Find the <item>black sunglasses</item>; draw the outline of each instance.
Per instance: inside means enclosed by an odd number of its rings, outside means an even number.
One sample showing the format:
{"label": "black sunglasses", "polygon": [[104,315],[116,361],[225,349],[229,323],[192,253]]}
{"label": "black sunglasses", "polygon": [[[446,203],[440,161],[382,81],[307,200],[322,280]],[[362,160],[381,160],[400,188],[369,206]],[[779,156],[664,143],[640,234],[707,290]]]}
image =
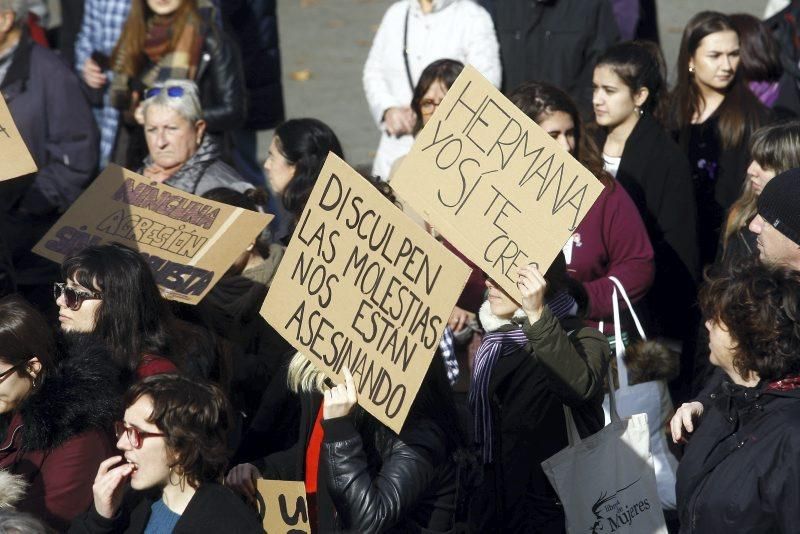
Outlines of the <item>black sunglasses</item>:
{"label": "black sunglasses", "polygon": [[183,96],[185,92],[183,87],[177,86],[169,86],[167,87],[156,87],[150,88],[145,91],[145,99],[149,99],[158,95],[163,91],[161,90],[166,90],[168,96],[173,98],[177,98]]}
{"label": "black sunglasses", "polygon": [[84,300],[101,300],[102,296],[98,293],[80,290],[67,286],[66,283],[55,283],[53,288],[54,294],[54,299],[57,300],[63,295],[68,308],[74,311],[79,310]]}
{"label": "black sunglasses", "polygon": [[25,364],[19,364],[11,367],[5,371],[1,373],[0,374],[0,382],[4,381],[4,380],[14,372],[18,370],[20,367],[24,367]]}

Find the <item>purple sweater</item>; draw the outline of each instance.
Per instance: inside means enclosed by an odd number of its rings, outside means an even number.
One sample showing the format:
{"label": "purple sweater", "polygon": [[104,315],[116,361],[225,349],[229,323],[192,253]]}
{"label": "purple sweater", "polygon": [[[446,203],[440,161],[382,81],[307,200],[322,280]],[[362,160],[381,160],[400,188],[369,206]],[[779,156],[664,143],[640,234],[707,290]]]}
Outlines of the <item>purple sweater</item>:
{"label": "purple sweater", "polygon": [[[614,285],[607,277],[614,276],[619,279],[634,303],[641,299],[652,285],[654,274],[653,249],[643,222],[635,205],[622,186],[616,183],[611,187],[606,187],[565,246],[564,250],[571,276],[582,282],[589,297],[589,308],[587,317],[594,327],[598,321],[606,321],[605,333],[613,333],[613,311],[611,299]],[[628,308],[620,298],[622,309]]]}

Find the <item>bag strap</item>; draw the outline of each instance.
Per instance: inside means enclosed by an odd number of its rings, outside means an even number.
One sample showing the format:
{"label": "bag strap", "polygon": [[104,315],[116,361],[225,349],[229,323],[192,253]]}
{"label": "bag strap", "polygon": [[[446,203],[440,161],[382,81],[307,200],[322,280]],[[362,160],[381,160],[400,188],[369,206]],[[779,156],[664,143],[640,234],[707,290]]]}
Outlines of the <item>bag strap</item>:
{"label": "bag strap", "polygon": [[[562,404],[564,412],[566,425],[568,444],[571,447],[581,443],[582,439],[575,423],[573,413],[570,407],[565,404]],[[618,414],[616,400],[613,388],[613,383],[610,364],[607,369],[607,379],[609,386],[610,414],[611,422],[618,422],[622,420]],[[571,330],[567,335],[571,337],[575,330]]]}
{"label": "bag strap", "polygon": [[413,94],[415,87],[411,73],[410,68],[408,56],[408,31],[411,6],[409,5],[406,15],[405,20],[404,26],[403,45],[402,49],[405,68],[408,82],[410,86],[412,94]]}

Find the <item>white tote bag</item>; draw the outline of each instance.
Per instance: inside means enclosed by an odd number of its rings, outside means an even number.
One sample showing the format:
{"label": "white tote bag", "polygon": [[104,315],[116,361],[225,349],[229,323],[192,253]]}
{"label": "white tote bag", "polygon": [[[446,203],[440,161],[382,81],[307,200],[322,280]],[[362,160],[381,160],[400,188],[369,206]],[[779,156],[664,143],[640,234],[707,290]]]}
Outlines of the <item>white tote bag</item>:
{"label": "white tote bag", "polygon": [[[667,385],[664,381],[649,381],[629,386],[627,367],[624,362],[625,348],[621,342],[615,342],[615,351],[619,387],[615,396],[617,412],[622,419],[638,413],[646,413],[649,429],[651,450],[660,501],[663,509],[673,511],[676,507],[676,499],[675,488],[678,463],[667,444],[663,425],[672,413],[672,403]],[[618,292],[627,305],[641,339],[646,340],[645,333],[626,292],[620,281],[612,276],[608,278],[615,284],[612,298],[615,340],[621,340],[621,324]],[[609,395],[605,395],[604,410],[606,414],[606,423],[610,423]]]}
{"label": "white tote bag", "polygon": [[565,511],[567,532],[572,534],[601,533],[632,534],[667,534],[663,513],[658,496],[646,413],[637,414],[623,420],[618,415],[613,388],[610,388],[611,423],[590,437],[581,440],[569,408],[564,406],[569,446],[542,463],[543,469],[557,493]]}

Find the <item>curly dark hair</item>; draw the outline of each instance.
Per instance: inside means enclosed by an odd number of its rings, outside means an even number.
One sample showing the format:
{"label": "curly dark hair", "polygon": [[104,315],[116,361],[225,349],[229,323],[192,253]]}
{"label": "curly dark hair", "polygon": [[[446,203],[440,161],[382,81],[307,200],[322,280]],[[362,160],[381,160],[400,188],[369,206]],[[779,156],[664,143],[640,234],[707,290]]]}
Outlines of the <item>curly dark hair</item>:
{"label": "curly dark hair", "polygon": [[132,386],[125,394],[124,403],[126,408],[145,396],[152,400],[153,410],[148,420],[164,433],[167,447],[177,458],[172,467],[178,467],[190,485],[196,489],[203,483],[221,481],[228,463],[227,433],[231,420],[229,404],[222,390],[214,384],[200,382],[175,374],[161,374],[148,377]]}
{"label": "curly dark hair", "polygon": [[698,296],[705,318],[723,323],[727,328],[734,344],[733,367],[744,378],[754,371],[763,380],[772,381],[800,373],[800,272],[779,266],[772,266],[759,263],[748,263],[725,270],[706,274],[706,282]]}

